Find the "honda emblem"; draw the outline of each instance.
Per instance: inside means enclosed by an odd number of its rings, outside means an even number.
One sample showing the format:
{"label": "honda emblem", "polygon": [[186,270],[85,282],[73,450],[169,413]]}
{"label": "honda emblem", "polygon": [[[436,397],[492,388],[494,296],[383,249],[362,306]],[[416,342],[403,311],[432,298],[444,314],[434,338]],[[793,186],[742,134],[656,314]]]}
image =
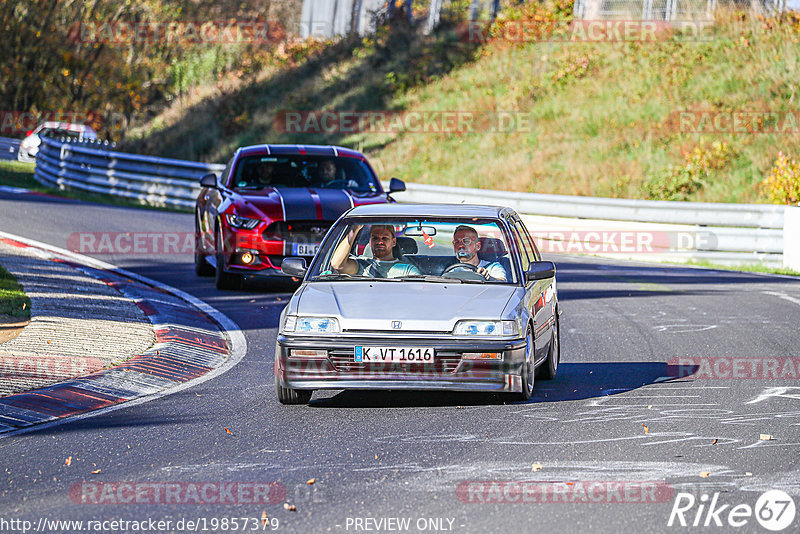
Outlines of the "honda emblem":
{"label": "honda emblem", "polygon": [[402,327],[402,322],[400,321],[392,321],[392,328],[395,329],[401,329]]}

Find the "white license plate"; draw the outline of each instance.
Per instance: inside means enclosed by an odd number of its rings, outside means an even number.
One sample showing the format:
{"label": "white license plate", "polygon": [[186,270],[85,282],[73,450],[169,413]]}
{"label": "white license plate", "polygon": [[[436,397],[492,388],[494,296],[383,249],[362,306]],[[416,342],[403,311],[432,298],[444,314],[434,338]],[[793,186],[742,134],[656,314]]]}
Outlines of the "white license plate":
{"label": "white license plate", "polygon": [[317,252],[319,248],[319,244],[305,244],[293,243],[292,255],[297,256],[314,256]]}
{"label": "white license plate", "polygon": [[382,347],[356,346],[354,351],[355,357],[355,362],[372,363],[396,362],[407,363],[434,363],[434,348],[405,347]]}

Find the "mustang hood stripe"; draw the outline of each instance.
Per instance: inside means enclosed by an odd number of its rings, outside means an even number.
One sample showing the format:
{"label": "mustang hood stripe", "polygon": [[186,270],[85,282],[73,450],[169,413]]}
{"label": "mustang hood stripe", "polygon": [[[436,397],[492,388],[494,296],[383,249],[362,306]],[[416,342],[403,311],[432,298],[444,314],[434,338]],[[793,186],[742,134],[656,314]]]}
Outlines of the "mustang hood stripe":
{"label": "mustang hood stripe", "polygon": [[306,188],[288,188],[284,187],[280,188],[275,188],[282,197],[286,221],[299,220],[318,220],[317,211],[310,191]]}
{"label": "mustang hood stripe", "polygon": [[322,219],[332,221],[337,219],[346,211],[352,207],[350,196],[343,190],[331,189],[315,189],[320,199],[322,207]]}

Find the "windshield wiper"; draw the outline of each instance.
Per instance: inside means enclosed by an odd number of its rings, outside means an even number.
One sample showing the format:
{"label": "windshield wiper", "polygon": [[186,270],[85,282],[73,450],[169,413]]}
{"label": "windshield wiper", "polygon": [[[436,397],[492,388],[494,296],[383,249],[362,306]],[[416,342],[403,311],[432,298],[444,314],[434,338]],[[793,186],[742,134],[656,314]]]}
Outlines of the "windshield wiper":
{"label": "windshield wiper", "polygon": [[427,282],[448,283],[463,283],[463,280],[457,278],[453,278],[441,276],[431,275],[409,275],[398,278],[401,280],[406,281],[423,281]]}

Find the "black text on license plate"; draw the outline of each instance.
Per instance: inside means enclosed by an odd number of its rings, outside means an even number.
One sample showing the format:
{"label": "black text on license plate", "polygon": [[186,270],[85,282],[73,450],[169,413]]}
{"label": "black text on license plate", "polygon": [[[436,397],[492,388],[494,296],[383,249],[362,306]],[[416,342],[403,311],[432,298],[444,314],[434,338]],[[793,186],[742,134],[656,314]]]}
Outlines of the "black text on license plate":
{"label": "black text on license plate", "polygon": [[355,362],[374,363],[392,362],[413,363],[434,363],[434,348],[405,347],[383,347],[355,346],[354,357]]}

